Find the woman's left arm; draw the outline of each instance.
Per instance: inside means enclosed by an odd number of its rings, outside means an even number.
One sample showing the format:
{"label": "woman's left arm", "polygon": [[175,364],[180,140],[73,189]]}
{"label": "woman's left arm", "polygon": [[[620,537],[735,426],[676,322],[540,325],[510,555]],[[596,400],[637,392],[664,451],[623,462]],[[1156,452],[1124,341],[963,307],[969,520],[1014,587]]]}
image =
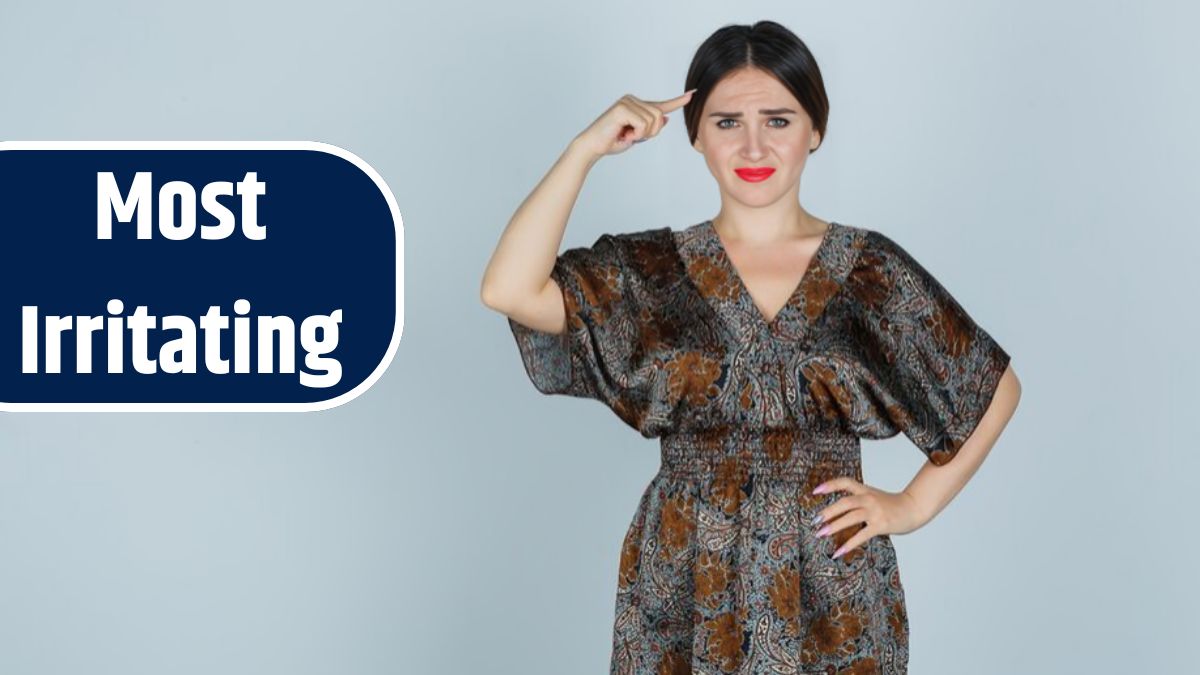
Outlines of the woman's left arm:
{"label": "woman's left arm", "polygon": [[832,557],[837,558],[858,547],[874,536],[893,534],[907,534],[927,524],[953,499],[979,468],[1015,411],[1021,392],[1021,385],[1010,364],[1000,378],[990,404],[973,431],[951,460],[939,465],[928,459],[905,489],[894,493],[859,482],[852,477],[844,476],[825,481],[813,491],[817,494],[841,491],[848,493],[818,513],[817,519],[812,525],[818,528],[817,537],[831,536],[852,526],[862,526],[848,537],[844,533],[837,538],[844,542]]}
{"label": "woman's left arm", "polygon": [[836,492],[849,493],[820,510],[816,521],[827,524],[817,532],[823,537],[860,524],[858,530],[838,536],[843,554],[877,535],[909,533],[930,521],[953,499],[979,468],[1015,411],[1022,390],[1006,350],[987,332],[930,272],[896,242],[873,230],[865,238],[856,271],[846,280],[850,298],[857,302],[856,320],[851,323],[851,338],[862,354],[862,365],[849,380],[846,409],[850,414],[850,429],[862,438],[883,439],[902,431],[929,459],[905,489],[898,492],[885,491],[858,481],[855,476],[839,476],[826,481],[813,491],[818,494]]}
{"label": "woman's left arm", "polygon": [[948,505],[975,473],[988,454],[1014,413],[1020,398],[1021,385],[1010,364],[1002,376],[990,405],[974,431],[956,454],[953,460],[939,467],[927,460],[902,493],[910,498],[919,527],[929,522]]}

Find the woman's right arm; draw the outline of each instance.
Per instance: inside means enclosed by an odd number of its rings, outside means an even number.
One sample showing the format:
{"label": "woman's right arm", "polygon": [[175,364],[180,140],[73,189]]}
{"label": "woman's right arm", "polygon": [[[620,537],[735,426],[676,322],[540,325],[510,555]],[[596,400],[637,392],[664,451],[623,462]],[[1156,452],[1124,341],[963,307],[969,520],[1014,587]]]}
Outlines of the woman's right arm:
{"label": "woman's right arm", "polygon": [[600,157],[585,147],[577,137],[570,144],[550,170],[521,204],[505,229],[486,269],[481,286],[481,300],[488,307],[501,312],[527,326],[546,332],[559,333],[565,328],[565,319],[561,289],[550,277],[565,230],[569,215],[578,197],[587,174]]}
{"label": "woman's right arm", "polygon": [[663,102],[644,101],[628,95],[620,99],[571,142],[550,170],[517,209],[503,233],[485,271],[480,290],[482,303],[531,328],[552,333],[561,333],[565,328],[566,319],[561,288],[551,277],[568,219],[589,170],[602,156],[623,152],[635,142],[656,136],[667,121],[666,114],[685,104],[691,98],[691,91]]}

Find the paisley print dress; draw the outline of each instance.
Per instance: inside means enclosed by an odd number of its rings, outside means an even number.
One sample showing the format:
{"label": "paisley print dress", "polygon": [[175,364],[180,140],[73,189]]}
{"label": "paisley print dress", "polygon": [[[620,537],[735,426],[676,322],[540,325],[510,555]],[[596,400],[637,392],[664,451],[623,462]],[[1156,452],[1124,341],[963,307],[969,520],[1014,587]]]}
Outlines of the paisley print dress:
{"label": "paisley print dress", "polygon": [[769,322],[757,307],[728,257],[711,220],[676,230],[665,228],[600,236],[592,246],[567,249],[557,258],[552,275],[562,289],[568,329],[561,333],[541,332],[509,319],[525,370],[538,392],[597,399],[644,437],[660,439],[661,465],[639,500],[620,552],[610,671],[613,675],[851,673],[904,673],[908,658],[908,622],[895,551],[888,536],[877,536],[835,560],[831,556],[856,528],[817,538],[813,515],[847,493],[812,495],[817,484],[844,474],[862,481],[860,439],[884,439],[902,432],[937,466],[951,461],[987,409],[1010,357],[929,272],[893,240],[874,230],[832,222],[785,307]]}

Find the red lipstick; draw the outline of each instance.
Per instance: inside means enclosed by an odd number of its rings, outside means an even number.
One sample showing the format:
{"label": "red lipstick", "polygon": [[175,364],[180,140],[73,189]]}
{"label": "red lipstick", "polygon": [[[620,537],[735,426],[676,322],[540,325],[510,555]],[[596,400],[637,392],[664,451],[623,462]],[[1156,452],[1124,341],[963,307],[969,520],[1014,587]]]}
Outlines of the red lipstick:
{"label": "red lipstick", "polygon": [[759,182],[767,178],[774,173],[775,169],[770,167],[761,167],[759,168],[741,168],[735,169],[735,173],[741,178],[749,182]]}

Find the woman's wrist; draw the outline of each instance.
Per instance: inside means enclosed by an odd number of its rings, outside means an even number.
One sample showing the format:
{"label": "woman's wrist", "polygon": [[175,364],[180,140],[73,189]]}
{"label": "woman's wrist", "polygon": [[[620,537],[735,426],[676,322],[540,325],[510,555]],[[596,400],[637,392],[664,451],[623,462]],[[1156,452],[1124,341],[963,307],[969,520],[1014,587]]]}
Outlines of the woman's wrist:
{"label": "woman's wrist", "polygon": [[922,498],[916,494],[910,489],[906,488],[899,493],[908,498],[912,508],[917,517],[919,523],[918,527],[922,527],[931,521],[935,514],[934,510],[924,502]]}
{"label": "woman's wrist", "polygon": [[569,161],[576,161],[582,164],[587,168],[591,167],[603,157],[603,154],[598,154],[584,145],[578,136],[571,140],[563,154]]}

